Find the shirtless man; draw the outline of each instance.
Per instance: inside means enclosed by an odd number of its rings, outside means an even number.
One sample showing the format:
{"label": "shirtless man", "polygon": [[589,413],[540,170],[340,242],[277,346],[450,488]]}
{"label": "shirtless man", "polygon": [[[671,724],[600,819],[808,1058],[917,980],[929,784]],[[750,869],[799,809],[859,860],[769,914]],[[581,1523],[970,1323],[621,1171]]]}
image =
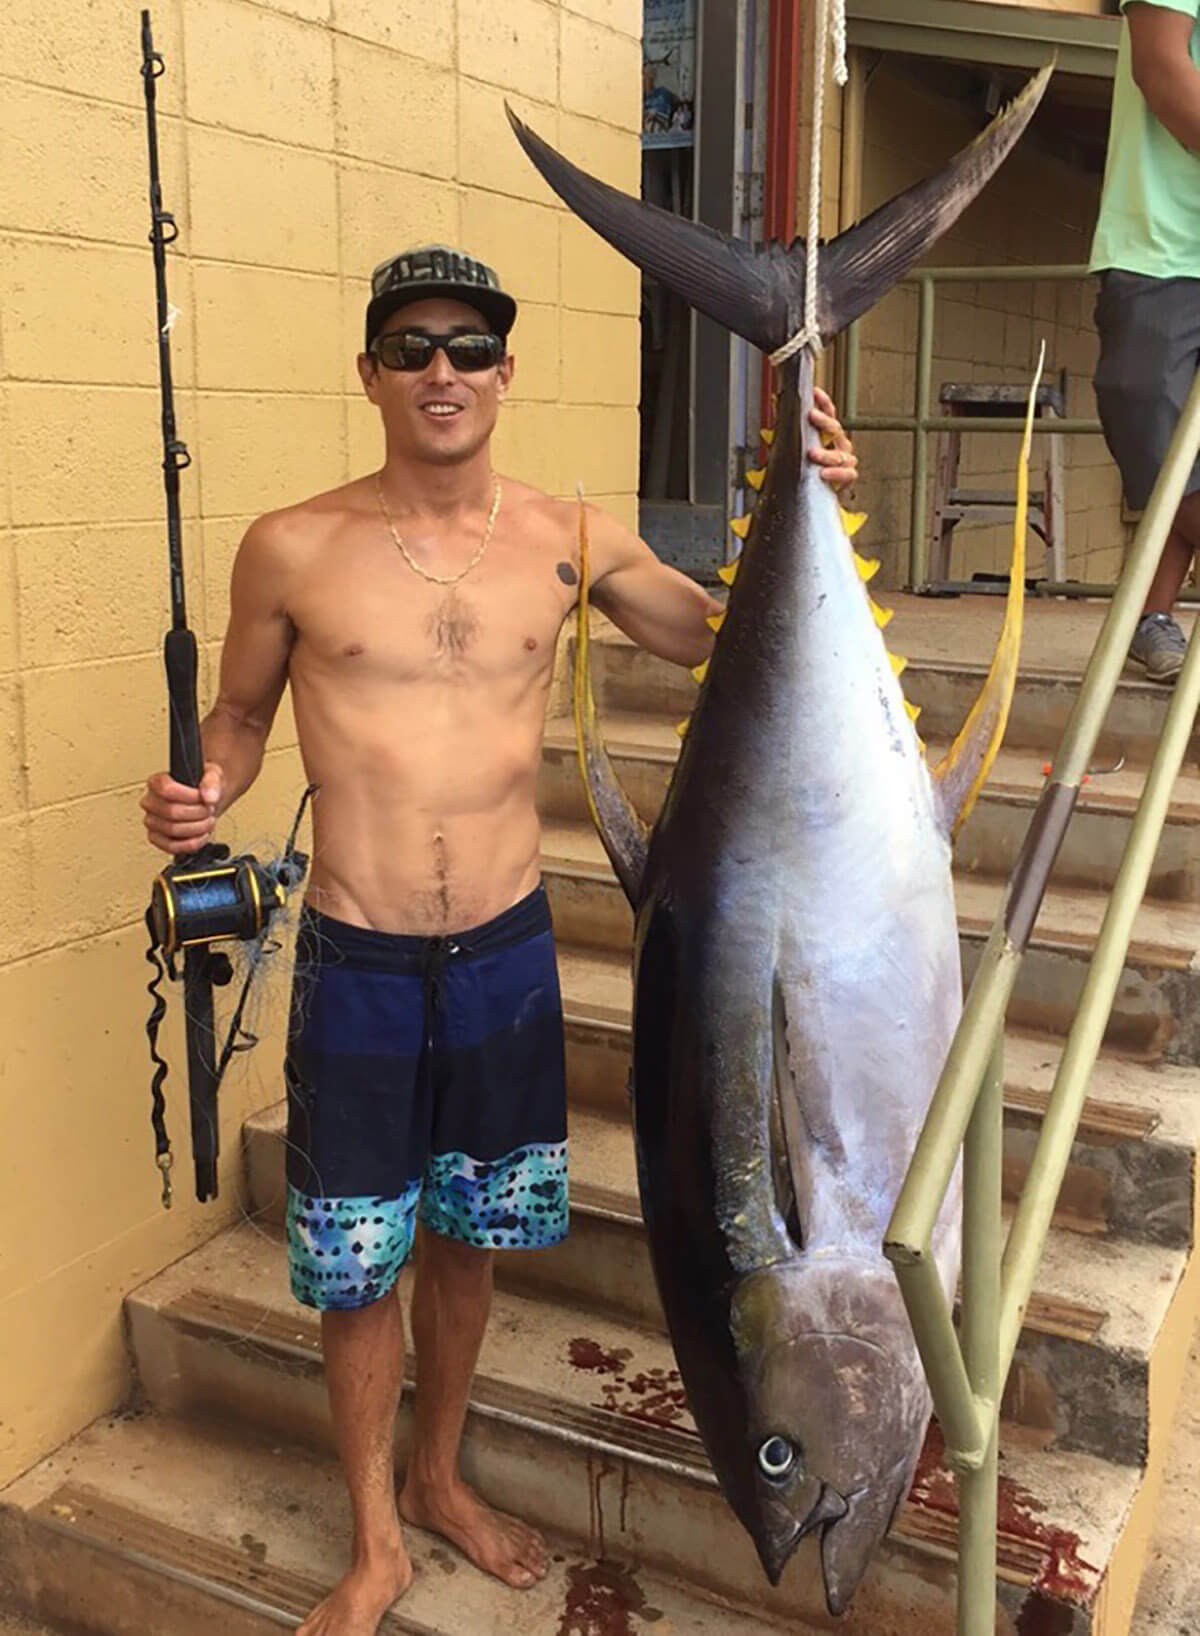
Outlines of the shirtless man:
{"label": "shirtless man", "polygon": [[[235,562],[218,697],[202,728],[206,769],[198,791],[156,773],[141,800],[151,841],[175,855],[197,850],[257,774],[283,686],[290,681],[304,769],[317,786],[312,873],[299,933],[287,1063],[289,1264],[294,1295],[320,1311],[328,1393],[353,1511],[353,1561],[348,1574],[300,1628],[300,1636],[370,1636],[413,1576],[400,1519],[446,1536],[477,1565],[515,1588],[531,1587],[548,1569],[544,1543],[534,1530],[488,1507],[460,1478],[457,1460],[471,1382],[489,1310],[494,1249],[555,1244],[567,1233],[566,1116],[561,1008],[549,916],[539,873],[539,826],[534,799],[557,635],[578,597],[577,508],[491,471],[490,438],[516,366],[505,344],[517,310],[490,270],[460,252],[425,246],[376,269],[358,369],[367,398],[380,409],[387,449],[383,471],[261,518],[248,529]],[[640,645],[681,665],[699,665],[714,642],[706,620],[720,605],[603,512],[589,512],[594,602]],[[412,1248],[418,1210],[421,1230],[411,1317],[418,1371],[412,1451],[398,1502],[394,1482],[393,1430],[403,1378],[404,1326],[393,1285]],[[834,487],[855,481],[855,457],[827,398],[812,418],[830,445],[811,452]]]}

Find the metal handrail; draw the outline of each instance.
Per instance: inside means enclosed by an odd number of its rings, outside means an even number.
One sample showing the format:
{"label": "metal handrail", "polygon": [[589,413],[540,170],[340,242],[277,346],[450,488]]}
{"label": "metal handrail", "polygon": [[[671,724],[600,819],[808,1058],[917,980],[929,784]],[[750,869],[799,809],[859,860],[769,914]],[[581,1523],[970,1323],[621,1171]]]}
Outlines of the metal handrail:
{"label": "metal handrail", "polygon": [[[996,1584],[997,1443],[1001,1398],[1086,1095],[1177,776],[1200,703],[1200,621],[1193,634],[1140,799],[1054,1085],[1021,1199],[1004,1249],[1000,1194],[1004,1020],[1021,962],[1165,542],[1200,447],[1200,380],[1197,375],[1137,533],[968,996],[882,1248],[894,1266],[945,1437],[947,1458],[958,1479],[960,1520],[958,1636],[994,1636]],[[944,1206],[961,1150],[964,1164],[961,1346],[932,1253],[933,1230]]]}
{"label": "metal handrail", "polygon": [[[875,415],[858,413],[860,342],[858,323],[847,330],[843,421],[849,430],[905,431],[913,434],[912,481],[910,528],[909,588],[922,592],[928,585],[928,435],[941,431],[1023,433],[1024,417],[989,417],[973,423],[967,418],[931,414],[932,370],[936,285],[948,283],[1069,282],[1091,277],[1086,264],[1063,264],[1040,266],[971,266],[924,268],[906,276],[902,283],[919,287],[916,383],[913,415]],[[1036,430],[1062,434],[1103,435],[1099,419],[1057,418]]]}

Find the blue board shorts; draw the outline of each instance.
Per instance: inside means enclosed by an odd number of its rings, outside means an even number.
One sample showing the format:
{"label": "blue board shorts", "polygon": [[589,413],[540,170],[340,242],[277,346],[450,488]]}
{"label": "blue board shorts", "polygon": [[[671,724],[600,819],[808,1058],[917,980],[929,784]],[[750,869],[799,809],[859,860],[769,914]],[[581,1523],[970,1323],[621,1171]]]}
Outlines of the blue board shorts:
{"label": "blue board shorts", "polygon": [[287,1230],[292,1291],[300,1303],[322,1310],[355,1310],[389,1293],[411,1251],[417,1217],[434,1232],[481,1249],[545,1248],[564,1239],[568,1224],[565,1066],[561,998],[547,896],[542,887],[483,926],[448,937],[400,936],[352,926],[305,907],[299,928],[285,1074],[287,1089]]}

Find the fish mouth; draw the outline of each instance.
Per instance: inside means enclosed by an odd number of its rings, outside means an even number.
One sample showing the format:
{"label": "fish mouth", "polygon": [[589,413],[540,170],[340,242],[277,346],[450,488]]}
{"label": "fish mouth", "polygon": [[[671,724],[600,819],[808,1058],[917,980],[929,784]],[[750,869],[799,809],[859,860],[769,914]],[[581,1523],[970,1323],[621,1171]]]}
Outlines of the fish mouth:
{"label": "fish mouth", "polygon": [[827,1483],[823,1482],[819,1496],[803,1521],[796,1523],[791,1531],[784,1537],[775,1536],[757,1543],[760,1559],[772,1586],[778,1586],[787,1563],[803,1539],[818,1529],[822,1531],[847,1514],[850,1502],[862,1491],[852,1492],[849,1502]]}

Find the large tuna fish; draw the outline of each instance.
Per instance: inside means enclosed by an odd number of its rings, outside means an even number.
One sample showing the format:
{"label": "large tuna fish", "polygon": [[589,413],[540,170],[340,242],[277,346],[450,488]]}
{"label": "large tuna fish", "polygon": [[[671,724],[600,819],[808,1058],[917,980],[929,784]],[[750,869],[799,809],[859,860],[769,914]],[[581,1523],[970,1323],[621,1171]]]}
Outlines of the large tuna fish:
{"label": "large tuna fish", "polygon": [[[806,350],[782,368],[779,419],[766,478],[667,800],[650,839],[617,784],[599,736],[587,681],[586,563],[576,671],[581,757],[594,816],[635,912],[634,1115],[642,1202],[659,1289],[692,1412],[724,1494],[753,1539],[773,1583],[802,1537],[818,1528],[828,1608],[843,1610],[908,1490],[931,1410],[926,1382],[892,1271],[881,1253],[883,1235],[961,1010],[961,981],[949,841],[982,782],[1003,731],[1015,677],[1024,571],[1018,547],[1004,635],[983,694],[958,742],[931,776],[901,688],[838,503],[809,460],[812,359]],[[567,205],[646,271],[769,353],[803,322],[804,246],[757,251],[625,196],[576,169],[514,118],[524,150]],[[1013,146],[1041,98],[1047,70],[940,177],[918,185],[821,250],[818,312],[824,341],[867,310],[956,218]],[[934,1245],[948,1293],[958,1277],[960,1200],[950,1199]]]}

